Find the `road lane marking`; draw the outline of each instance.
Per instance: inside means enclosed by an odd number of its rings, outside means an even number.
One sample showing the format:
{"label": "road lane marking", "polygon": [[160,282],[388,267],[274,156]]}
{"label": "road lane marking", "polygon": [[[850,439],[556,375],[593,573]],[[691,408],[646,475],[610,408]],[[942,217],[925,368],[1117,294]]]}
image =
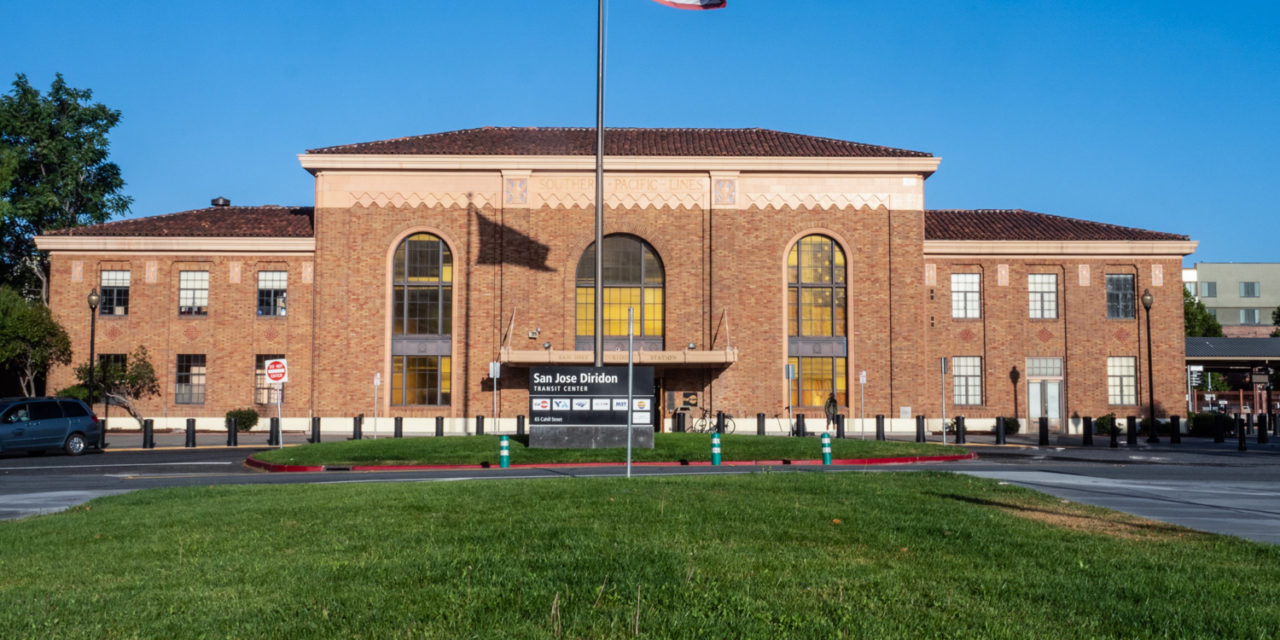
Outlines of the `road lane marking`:
{"label": "road lane marking", "polygon": [[197,461],[191,462],[145,463],[130,463],[83,465],[59,465],[37,466],[7,467],[0,467],[0,471],[19,470],[40,470],[53,469],[72,470],[117,467],[175,466],[222,465],[240,464],[240,461]]}

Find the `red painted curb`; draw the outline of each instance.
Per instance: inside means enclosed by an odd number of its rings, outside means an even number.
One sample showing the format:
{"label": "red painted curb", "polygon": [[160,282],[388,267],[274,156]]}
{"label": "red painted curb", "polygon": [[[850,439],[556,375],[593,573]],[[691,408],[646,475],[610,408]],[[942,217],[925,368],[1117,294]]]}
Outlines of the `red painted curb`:
{"label": "red painted curb", "polygon": [[[437,465],[359,465],[327,467],[320,465],[287,465],[262,462],[250,456],[246,461],[247,465],[270,472],[354,471],[361,472],[392,471],[453,470],[498,469],[497,464],[481,465],[477,464]],[[976,459],[975,452],[961,455],[855,459],[832,460],[833,465],[860,465],[901,464],[954,461]],[[822,461],[814,459],[792,460],[723,461],[721,466],[822,466]],[[570,467],[587,468],[624,466],[626,462],[585,462],[581,463],[557,463],[515,464],[508,467],[513,469],[562,468]],[[712,466],[710,461],[646,461],[633,462],[631,466],[660,467],[701,466]]]}

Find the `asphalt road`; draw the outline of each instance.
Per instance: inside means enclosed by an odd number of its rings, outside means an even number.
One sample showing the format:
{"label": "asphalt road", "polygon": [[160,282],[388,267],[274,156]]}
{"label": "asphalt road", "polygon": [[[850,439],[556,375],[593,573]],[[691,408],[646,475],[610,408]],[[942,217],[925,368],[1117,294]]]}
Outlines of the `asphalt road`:
{"label": "asphalt road", "polygon": [[[1021,485],[1073,501],[1102,506],[1169,523],[1280,545],[1280,448],[1255,446],[1245,453],[1234,451],[1235,444],[1217,445],[1206,443],[1178,446],[1168,444],[1119,449],[1068,447],[1008,447],[972,446],[979,460],[921,465],[892,465],[865,467],[770,467],[775,471],[819,473],[916,470],[923,468],[960,472]],[[218,484],[258,484],[435,481],[478,479],[621,476],[623,467],[422,471],[368,473],[334,472],[269,474],[244,467],[245,456],[264,447],[251,446],[238,448],[204,447],[195,449],[113,450],[76,457],[0,454],[0,519],[12,519],[58,511],[100,496],[148,488]],[[761,469],[749,467],[633,467],[634,476],[716,473],[752,473]]]}

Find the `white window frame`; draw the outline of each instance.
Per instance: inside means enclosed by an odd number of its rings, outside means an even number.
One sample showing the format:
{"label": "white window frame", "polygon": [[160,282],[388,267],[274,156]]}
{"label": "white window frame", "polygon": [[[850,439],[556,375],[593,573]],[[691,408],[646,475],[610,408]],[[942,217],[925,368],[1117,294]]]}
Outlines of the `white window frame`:
{"label": "white window frame", "polygon": [[1030,319],[1058,319],[1057,283],[1057,274],[1049,273],[1033,273],[1028,275],[1029,309]]}
{"label": "white window frame", "polygon": [[982,406],[982,358],[978,356],[953,356],[951,363],[953,394],[953,404],[957,406]]}
{"label": "white window frame", "polygon": [[1256,281],[1243,281],[1239,283],[1239,297],[1244,298],[1253,298],[1260,297],[1260,283]]}
{"label": "white window frame", "polygon": [[1137,360],[1136,356],[1107,357],[1107,372],[1108,404],[1112,406],[1134,406],[1138,405],[1136,388],[1137,376]]}
{"label": "white window frame", "polygon": [[959,319],[976,319],[981,317],[981,273],[952,273],[951,278],[952,317]]}
{"label": "white window frame", "polygon": [[[131,274],[130,270],[103,270],[100,274],[100,297],[102,301],[99,313],[103,315],[128,315]],[[124,301],[122,305],[120,302],[122,297]]]}
{"label": "white window frame", "polygon": [[208,270],[184,270],[179,272],[179,315],[204,316],[208,314],[209,274]]}
{"label": "white window frame", "polygon": [[1261,315],[1258,309],[1240,309],[1240,324],[1245,325],[1256,325],[1260,324]]}
{"label": "white window frame", "polygon": [[[286,316],[288,280],[288,272],[284,270],[263,270],[257,272],[258,293],[257,298],[257,316]],[[266,305],[264,307],[264,293],[268,294],[265,298]]]}

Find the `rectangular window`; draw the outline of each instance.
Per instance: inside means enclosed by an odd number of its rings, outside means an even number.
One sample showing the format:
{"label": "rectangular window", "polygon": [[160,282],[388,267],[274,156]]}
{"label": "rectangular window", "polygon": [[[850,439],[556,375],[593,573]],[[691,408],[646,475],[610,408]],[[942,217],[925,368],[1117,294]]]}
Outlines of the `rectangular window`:
{"label": "rectangular window", "polygon": [[179,294],[179,315],[191,315],[200,316],[207,315],[208,301],[209,271],[180,271]]}
{"label": "rectangular window", "polygon": [[967,319],[980,317],[980,274],[974,273],[951,274],[952,313],[954,318],[963,318]]}
{"label": "rectangular window", "polygon": [[284,316],[286,312],[287,271],[258,271],[258,292],[257,313],[261,316]]}
{"label": "rectangular window", "polygon": [[1212,298],[1216,297],[1216,282],[1209,282],[1207,281],[1199,283],[1200,297],[1208,298]]}
{"label": "rectangular window", "polygon": [[1037,319],[1054,319],[1058,318],[1057,301],[1057,274],[1029,274],[1028,279],[1030,318]]}
{"label": "rectangular window", "polygon": [[175,404],[203,404],[205,400],[206,376],[206,356],[202,354],[179,354],[176,358],[176,369]]}
{"label": "rectangular window", "polygon": [[1106,274],[1106,291],[1107,319],[1135,319],[1135,276],[1131,274]]}
{"label": "rectangular window", "polygon": [[100,315],[115,315],[122,316],[128,314],[130,278],[130,271],[124,270],[105,270],[101,272],[100,287]]}
{"label": "rectangular window", "polygon": [[447,356],[392,356],[391,404],[400,406],[411,405],[449,405],[451,400],[451,358]]}
{"label": "rectangular window", "polygon": [[284,354],[259,354],[255,356],[254,395],[254,403],[259,404],[272,404],[283,403],[283,384],[277,387],[277,383],[269,382],[266,376],[266,361],[271,360],[284,359]]}
{"label": "rectangular window", "polygon": [[1259,311],[1256,309],[1240,309],[1240,324],[1249,325],[1255,325],[1259,324]]}
{"label": "rectangular window", "polygon": [[1259,297],[1260,293],[1260,289],[1259,282],[1239,282],[1240,297],[1245,298],[1250,298]]}
{"label": "rectangular window", "polygon": [[1136,357],[1107,357],[1108,401],[1109,405],[1136,405]]}
{"label": "rectangular window", "polygon": [[847,359],[843,357],[790,357],[787,362],[796,368],[797,378],[791,381],[791,391],[792,401],[795,406],[819,407],[824,405],[829,394],[834,392],[839,405],[848,406],[847,377]]}
{"label": "rectangular window", "polygon": [[953,404],[958,405],[982,405],[982,357],[952,357],[953,390]]}
{"label": "rectangular window", "polygon": [[1053,377],[1062,377],[1062,358],[1027,358],[1027,375],[1034,378]]}

